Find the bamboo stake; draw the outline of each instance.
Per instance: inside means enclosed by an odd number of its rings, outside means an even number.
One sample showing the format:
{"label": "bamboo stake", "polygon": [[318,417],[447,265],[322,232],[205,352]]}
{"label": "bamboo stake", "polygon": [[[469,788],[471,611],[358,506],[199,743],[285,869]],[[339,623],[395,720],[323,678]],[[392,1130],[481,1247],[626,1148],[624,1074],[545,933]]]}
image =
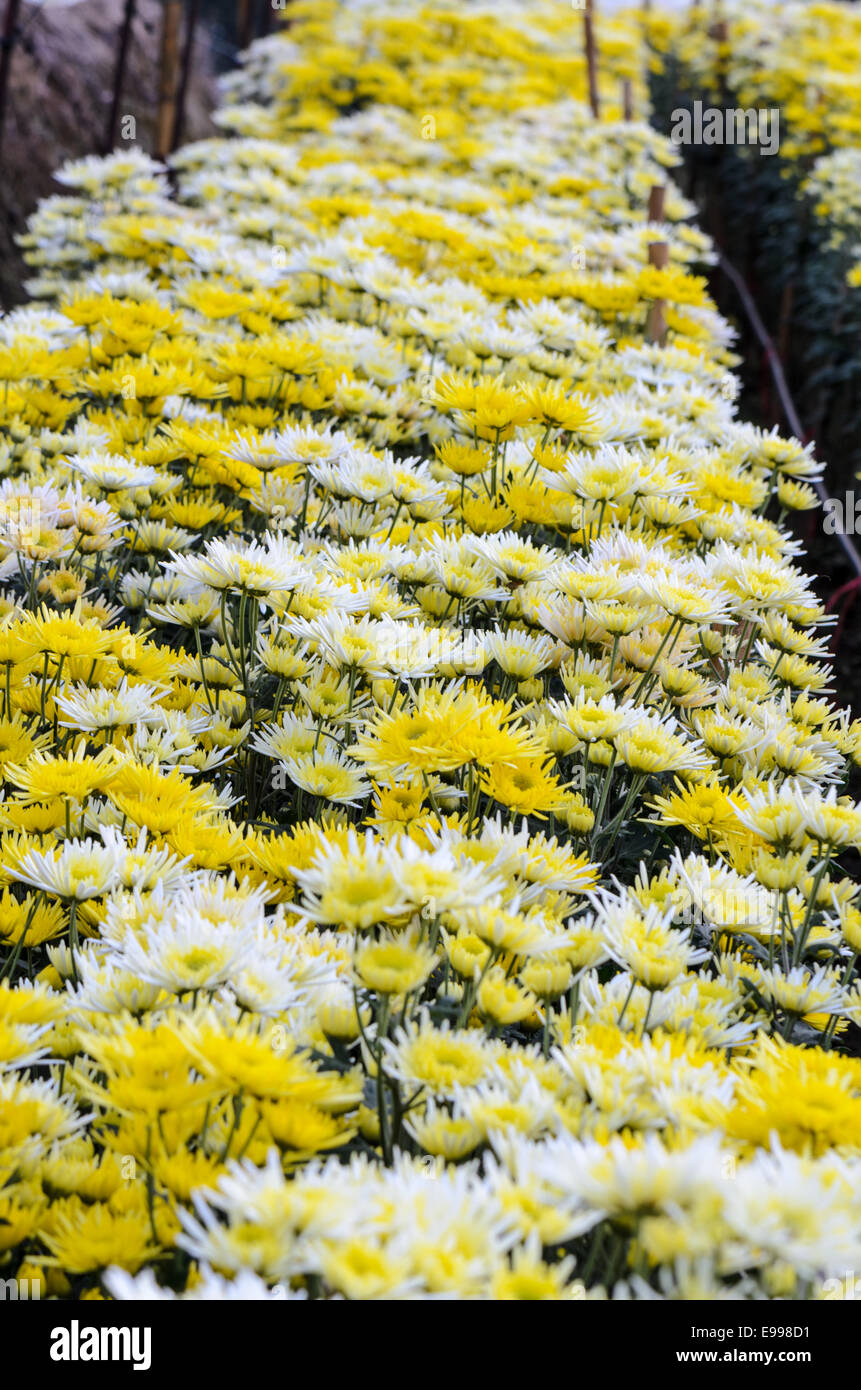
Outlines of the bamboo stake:
{"label": "bamboo stake", "polygon": [[713,10],[714,12],[714,21],[709,32],[711,37],[717,42],[722,43],[726,43],[728,39],[728,22],[726,18],[721,0],[714,0]]}
{"label": "bamboo stake", "polygon": [[116,141],[116,130],[125,76],[133,22],[136,6],[136,0],[125,0],[123,19],[121,27],[113,82],[111,103],[103,147],[103,153],[108,154],[113,149]]}
{"label": "bamboo stake", "polygon": [[597,120],[600,115],[600,105],[597,78],[597,58],[593,24],[594,10],[593,0],[587,0],[584,15],[584,38],[588,80],[589,102],[593,117]]}
{"label": "bamboo stake", "polygon": [[633,91],[631,79],[625,78],[622,85],[622,96],[623,118],[626,122],[633,120]]}
{"label": "bamboo stake", "polygon": [[716,65],[721,101],[726,105],[728,98],[728,69],[727,56],[722,50],[722,46],[727,45],[729,40],[729,27],[727,19],[722,15],[722,11],[718,8],[715,22],[708,31],[717,46]]}
{"label": "bamboo stake", "polygon": [[664,220],[665,200],[665,184],[656,184],[651,187],[649,197],[647,219],[649,223],[659,223]]}
{"label": "bamboo stake", "polygon": [[238,0],[237,25],[237,44],[239,49],[244,50],[249,46],[253,38],[254,24],[254,10],[255,0]]}
{"label": "bamboo stake", "polygon": [[[667,331],[667,325],[665,315],[665,301],[661,299],[655,299],[650,307],[647,324],[647,341],[661,345],[665,342]],[[662,270],[667,268],[669,261],[669,247],[667,241],[651,242],[648,247],[649,264],[657,269]]]}
{"label": "bamboo stake", "polygon": [[176,112],[176,93],[179,56],[179,35],[182,11],[182,0],[163,0],[163,13],[159,62],[159,87],[155,154],[162,159],[170,152]]}
{"label": "bamboo stake", "polygon": [[179,85],[176,102],[176,108],[170,147],[172,152],[177,149],[181,141],[186,102],[194,49],[195,33],[199,15],[200,0],[188,0],[185,38],[182,56]]}
{"label": "bamboo stake", "polygon": [[6,7],[0,44],[0,142],[1,144],[6,111],[12,53],[16,36],[16,29],[21,0],[6,0]]}

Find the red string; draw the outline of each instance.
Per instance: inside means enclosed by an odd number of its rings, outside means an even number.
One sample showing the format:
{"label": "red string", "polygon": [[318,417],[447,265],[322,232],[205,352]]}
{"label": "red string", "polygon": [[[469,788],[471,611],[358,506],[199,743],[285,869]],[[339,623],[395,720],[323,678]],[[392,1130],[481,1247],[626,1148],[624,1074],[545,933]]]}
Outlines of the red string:
{"label": "red string", "polygon": [[835,604],[845,595],[853,591],[857,591],[861,584],[861,576],[859,576],[840,587],[832,596],[828,601],[826,605],[826,611],[830,611]]}

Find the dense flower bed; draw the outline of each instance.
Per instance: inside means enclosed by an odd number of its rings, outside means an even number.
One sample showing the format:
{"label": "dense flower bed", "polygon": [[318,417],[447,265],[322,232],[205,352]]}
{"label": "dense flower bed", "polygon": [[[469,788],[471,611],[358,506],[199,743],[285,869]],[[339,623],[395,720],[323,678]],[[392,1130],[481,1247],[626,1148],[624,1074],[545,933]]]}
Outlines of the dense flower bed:
{"label": "dense flower bed", "polygon": [[[692,83],[718,97],[722,92],[731,94],[741,108],[775,108],[781,116],[780,158],[797,165],[801,190],[813,196],[815,216],[833,225],[833,236],[841,242],[850,228],[857,244],[861,207],[859,160],[861,141],[861,12],[852,3],[788,3],[776,7],[768,0],[756,0],[752,3],[729,3],[722,11],[726,27],[725,35],[716,34],[713,14],[702,8],[678,14],[656,12],[649,29],[657,51],[675,55]],[[861,271],[855,269],[853,283],[860,283]],[[861,246],[855,245],[854,255],[861,256]]]}
{"label": "dense flower bed", "polygon": [[[861,1067],[846,1045],[860,1012],[861,913],[846,854],[860,842],[861,810],[843,794],[861,727],[830,702],[824,617],[782,518],[814,504],[811,450],[737,420],[730,333],[697,274],[711,252],[671,185],[662,225],[647,224],[648,196],[677,156],[646,124],[620,119],[621,80],[644,110],[640,27],[624,18],[601,26],[603,120],[588,113],[580,30],[562,2],[495,6],[293,5],[290,33],[255,44],[221,116],[232,137],[184,148],[168,173],[135,151],[65,166],[65,193],[40,205],[27,237],[34,301],[0,323],[3,534],[0,1077],[0,1239],[4,1276],[35,1279],[58,1296],[637,1298],[820,1296],[861,1258]],[[668,268],[647,264],[653,241],[668,243]]]}

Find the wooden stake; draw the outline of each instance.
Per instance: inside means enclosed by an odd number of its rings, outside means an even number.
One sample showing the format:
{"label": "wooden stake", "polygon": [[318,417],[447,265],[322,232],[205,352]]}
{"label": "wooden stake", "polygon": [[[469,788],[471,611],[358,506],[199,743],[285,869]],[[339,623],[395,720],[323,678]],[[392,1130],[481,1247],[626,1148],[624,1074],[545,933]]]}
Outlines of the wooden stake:
{"label": "wooden stake", "polygon": [[593,0],[586,0],[586,6],[584,14],[584,37],[588,79],[589,102],[593,117],[597,120],[600,115],[600,105],[597,78],[597,58],[593,24],[594,10]]}
{"label": "wooden stake", "polygon": [[182,9],[182,0],[162,0],[163,10],[159,64],[159,86],[155,154],[162,159],[170,152],[176,114],[176,94],[179,57],[179,37]]}
{"label": "wooden stake", "polygon": [[114,74],[111,103],[103,147],[103,152],[108,155],[113,149],[116,141],[117,125],[124,82],[133,21],[136,7],[136,0],[125,0],[123,19],[120,31],[116,62]]}
{"label": "wooden stake", "polygon": [[254,8],[255,0],[238,0],[237,23],[237,44],[239,49],[243,50],[249,46],[253,38],[254,28]]}
{"label": "wooden stake", "polygon": [[713,10],[714,12],[714,22],[709,31],[710,35],[715,41],[725,43],[728,39],[728,22],[725,15],[723,7],[722,0],[714,0]]}
{"label": "wooden stake", "polygon": [[647,219],[648,223],[661,223],[664,219],[665,197],[665,185],[661,184],[651,186],[649,197]]}
{"label": "wooden stake", "polygon": [[631,79],[625,78],[622,85],[622,97],[623,117],[625,121],[629,121],[633,120],[633,91]]}
{"label": "wooden stake", "polygon": [[[667,331],[667,325],[665,317],[665,301],[661,299],[655,299],[650,307],[647,322],[647,340],[651,343],[661,345],[665,342]],[[666,241],[648,243],[649,264],[659,270],[666,269],[669,262],[669,247]]]}
{"label": "wooden stake", "polygon": [[16,36],[16,29],[21,0],[7,0],[0,43],[0,141],[1,143],[6,111],[12,53]]}
{"label": "wooden stake", "polygon": [[200,0],[188,0],[185,40],[183,50],[180,76],[171,141],[171,151],[176,150],[180,144],[193,54],[196,27],[198,21]]}
{"label": "wooden stake", "polygon": [[[716,0],[715,7],[715,21],[708,30],[708,35],[718,45],[726,45],[729,40],[729,25],[723,11],[722,5]],[[721,100],[725,105],[728,95],[728,77],[726,56],[719,50],[716,56],[716,64]]]}

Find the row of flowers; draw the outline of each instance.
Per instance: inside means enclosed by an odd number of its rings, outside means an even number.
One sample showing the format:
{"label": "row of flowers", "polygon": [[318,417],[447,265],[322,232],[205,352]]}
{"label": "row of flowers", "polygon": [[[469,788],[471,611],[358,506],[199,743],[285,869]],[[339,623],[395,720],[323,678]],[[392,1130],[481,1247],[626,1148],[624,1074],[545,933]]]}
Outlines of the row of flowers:
{"label": "row of flowers", "polygon": [[[714,97],[731,94],[741,108],[755,110],[772,107],[781,113],[780,156],[796,169],[801,191],[812,197],[814,216],[829,224],[830,233],[838,245],[851,237],[853,257],[860,257],[859,230],[861,219],[861,184],[858,161],[861,136],[861,15],[854,5],[833,0],[829,3],[791,3],[776,7],[768,0],[757,0],[752,4],[728,4],[722,9],[723,29],[716,28],[714,13],[696,6],[679,13],[656,11],[648,29],[657,52],[676,57],[693,84]],[[861,266],[851,272],[850,283],[861,284]]]}
{"label": "row of flowers", "polygon": [[[232,135],[181,149],[167,171],[135,150],[66,165],[26,234],[32,302],[1,320],[0,933],[0,1247],[3,1273],[70,1297],[753,1298],[818,1296],[860,1258],[861,1066],[846,1045],[861,1019],[861,908],[846,857],[861,841],[861,810],[844,792],[861,752],[861,724],[831,702],[825,618],[784,518],[815,505],[811,449],[737,419],[732,337],[700,275],[712,252],[671,182],[661,223],[648,223],[649,196],[678,158],[662,137],[615,106],[625,79],[645,115],[640,20],[600,25],[602,120],[591,116],[578,17],[561,1],[407,11],[392,3],[294,4],[288,33],[257,42],[227,89],[221,123]],[[667,244],[668,267],[649,264],[654,242]]]}
{"label": "row of flowers", "polygon": [[725,250],[757,284],[760,305],[781,348],[802,418],[831,458],[829,490],[838,495],[851,488],[861,456],[861,416],[857,405],[861,373],[858,345],[861,328],[861,166],[861,88],[861,15],[854,4],[841,2],[772,4],[769,0],[756,0],[751,4],[729,3],[718,12],[696,5],[677,13],[659,8],[648,16],[654,86],[663,120],[681,96],[685,108],[700,102],[700,121],[689,128],[704,146],[686,151],[693,170],[702,165],[704,189],[721,204],[720,235]]}

